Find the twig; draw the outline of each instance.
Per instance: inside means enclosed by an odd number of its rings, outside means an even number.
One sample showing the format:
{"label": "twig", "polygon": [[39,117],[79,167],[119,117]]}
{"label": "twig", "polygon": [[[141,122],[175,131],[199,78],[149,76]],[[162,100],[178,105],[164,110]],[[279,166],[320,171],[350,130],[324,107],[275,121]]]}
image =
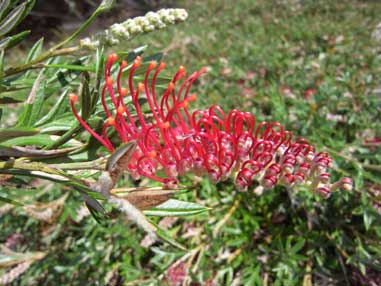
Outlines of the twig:
{"label": "twig", "polygon": [[349,254],[336,243],[334,242],[334,238],[327,232],[325,232],[325,236],[332,242],[333,242],[336,248],[342,256],[346,259],[350,258],[349,257]]}
{"label": "twig", "polygon": [[4,162],[0,162],[0,174],[2,170],[13,170],[34,171],[41,172],[46,174],[53,175],[55,179],[65,183],[75,185],[83,189],[90,190],[87,182],[83,180],[77,178],[65,172],[50,165],[39,162],[24,162],[25,158],[20,158],[16,160],[12,159]]}
{"label": "twig", "polygon": [[342,269],[346,283],[347,286],[350,286],[351,285],[349,281],[348,274],[347,270],[346,270],[344,262],[341,255],[337,252],[339,263]]}
{"label": "twig", "polygon": [[227,222],[233,214],[238,207],[240,203],[241,200],[240,197],[237,197],[234,201],[232,206],[229,210],[224,216],[216,225],[213,230],[213,237],[217,237],[221,229]]}
{"label": "twig", "polygon": [[306,272],[303,278],[303,286],[311,286],[313,285],[312,282],[311,267],[312,269],[312,260],[310,257],[309,260],[307,262],[305,270]]}
{"label": "twig", "polygon": [[146,231],[148,235],[155,239],[157,239],[156,231],[156,227],[147,220],[143,213],[134,206],[128,201],[114,196],[110,196],[108,199],[108,202],[114,205],[120,209],[121,211],[127,215],[127,217],[139,226],[145,231]]}
{"label": "twig", "polygon": [[107,159],[107,157],[102,157],[92,161],[82,162],[68,163],[50,164],[51,167],[56,168],[63,170],[104,170],[106,165]]}
{"label": "twig", "polygon": [[23,71],[28,70],[32,68],[34,69],[43,67],[43,65],[39,65],[41,62],[47,59],[58,56],[63,55],[71,54],[79,50],[81,48],[77,46],[73,47],[65,48],[57,50],[51,49],[48,51],[44,53],[35,59],[25,64],[24,64],[9,68],[8,69],[4,71],[3,76],[5,77],[16,74]]}

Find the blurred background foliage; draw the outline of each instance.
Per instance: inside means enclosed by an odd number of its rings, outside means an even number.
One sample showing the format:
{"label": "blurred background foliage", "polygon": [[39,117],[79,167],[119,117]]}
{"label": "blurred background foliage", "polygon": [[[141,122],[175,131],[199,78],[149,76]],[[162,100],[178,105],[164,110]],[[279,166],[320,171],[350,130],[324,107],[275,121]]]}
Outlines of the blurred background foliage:
{"label": "blurred background foliage", "polygon": [[[17,27],[16,31],[28,30],[32,30],[31,36],[28,39],[30,44],[34,40],[38,40],[42,35],[46,40],[55,41],[63,38],[64,35],[79,27],[91,14],[98,6],[100,1],[90,0],[79,1],[69,0],[61,1],[53,0],[51,1],[37,0],[33,9],[21,24]],[[155,11],[161,8],[166,8],[175,7],[176,2],[172,0],[144,0],[140,1],[134,0],[121,0],[116,1],[109,13],[101,15],[84,34],[89,34],[111,25],[116,22],[120,22],[128,18],[143,15],[150,11]]]}
{"label": "blurred background foliage", "polygon": [[[79,195],[71,191],[71,186],[58,186],[36,178],[25,187],[25,201],[38,200],[44,210],[51,209],[54,214],[37,217],[33,211],[20,207],[0,206],[0,243],[16,253],[32,253],[36,258],[27,271],[15,280],[12,285],[290,285],[381,285],[381,178],[381,122],[381,72],[380,55],[381,31],[380,22],[381,3],[375,1],[251,0],[229,1],[214,0],[200,1],[143,1],[119,0],[112,11],[101,15],[85,33],[104,29],[114,22],[166,6],[187,8],[190,18],[180,25],[142,36],[116,47],[111,51],[128,51],[146,44],[151,55],[162,51],[169,70],[174,71],[183,64],[190,72],[206,65],[208,72],[194,88],[200,98],[194,105],[199,108],[216,103],[227,109],[236,108],[251,112],[260,120],[279,121],[297,136],[305,137],[319,149],[330,152],[336,161],[334,177],[351,176],[355,183],[355,190],[349,193],[335,193],[326,201],[305,192],[290,195],[285,189],[278,188],[258,196],[251,193],[237,194],[229,181],[214,185],[204,177],[193,190],[176,197],[211,207],[209,212],[187,218],[165,218],[155,221],[188,249],[181,250],[162,242],[151,243],[141,230],[118,215],[100,225],[90,216]],[[32,37],[11,51],[10,62],[18,62],[41,36],[46,37],[44,45],[51,46],[77,27],[98,5],[97,1],[39,1],[19,30],[32,29]],[[20,107],[16,100],[11,109],[4,110],[0,125],[8,126],[14,122]],[[122,186],[153,185],[148,181],[133,182],[126,176]],[[86,58],[71,58],[78,65]],[[53,92],[50,97],[55,101],[60,93]],[[0,256],[0,265],[4,266],[5,256]],[[190,176],[184,182],[195,183]]]}

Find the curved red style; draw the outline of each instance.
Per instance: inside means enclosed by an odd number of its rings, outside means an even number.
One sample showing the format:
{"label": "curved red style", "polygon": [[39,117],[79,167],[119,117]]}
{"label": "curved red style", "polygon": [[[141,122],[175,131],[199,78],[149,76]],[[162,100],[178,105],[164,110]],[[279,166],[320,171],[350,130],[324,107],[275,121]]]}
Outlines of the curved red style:
{"label": "curved red style", "polygon": [[[215,183],[224,180],[232,175],[239,190],[246,190],[255,178],[264,188],[271,188],[280,183],[289,189],[302,183],[325,198],[337,188],[351,189],[352,181],[347,177],[331,185],[328,170],[333,160],[327,153],[317,151],[302,138],[292,140],[292,133],[285,130],[280,123],[257,122],[252,114],[234,109],[227,113],[215,104],[205,110],[188,111],[189,105],[198,98],[195,94],[190,93],[190,88],[200,75],[206,72],[204,68],[187,76],[182,65],[159,98],[156,89],[158,75],[165,67],[164,63],[150,62],[145,72],[143,83],[134,84],[134,73],[141,68],[142,58],[137,56],[130,68],[128,76],[128,88],[122,87],[121,77],[123,70],[127,69],[127,61],[120,62],[115,83],[110,71],[118,59],[116,53],[108,56],[105,69],[105,82],[102,90],[101,101],[107,118],[103,127],[102,134],[98,134],[87,125],[78,114],[75,108],[76,95],[70,95],[70,102],[74,115],[84,128],[112,153],[115,149],[107,135],[108,128],[114,128],[122,142],[137,140],[137,148],[128,166],[128,171],[136,180],[142,176],[162,183],[169,187],[176,186],[178,177],[187,172],[193,172],[200,175],[206,173]],[[139,97],[146,97],[150,112],[150,118],[143,112],[139,102]],[[126,107],[124,98],[129,96],[134,109]],[[106,102],[106,96],[110,97],[112,103],[109,107]]]}

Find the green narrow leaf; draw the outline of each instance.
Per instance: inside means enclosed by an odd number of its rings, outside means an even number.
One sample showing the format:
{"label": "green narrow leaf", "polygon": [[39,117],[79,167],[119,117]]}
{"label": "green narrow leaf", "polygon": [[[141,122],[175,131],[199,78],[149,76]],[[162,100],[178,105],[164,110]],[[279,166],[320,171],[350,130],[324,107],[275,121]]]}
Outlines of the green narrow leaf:
{"label": "green narrow leaf", "polygon": [[95,199],[91,197],[86,193],[82,192],[80,192],[81,195],[85,202],[85,203],[94,219],[100,224],[104,224],[107,217],[107,214],[105,210],[101,204]]}
{"label": "green narrow leaf", "polygon": [[152,61],[160,62],[163,56],[163,53],[158,53],[151,55],[143,58],[143,62],[148,62],[148,63]]}
{"label": "green narrow leaf", "polygon": [[27,99],[25,102],[24,109],[22,113],[19,118],[19,120],[17,126],[29,126],[31,115],[33,110],[33,106],[37,97],[39,89],[43,71],[41,71],[37,77],[34,83]]}
{"label": "green narrow leaf", "polygon": [[4,69],[4,58],[5,52],[2,48],[0,51],[0,79],[3,75]]}
{"label": "green narrow leaf", "polygon": [[137,56],[142,55],[147,48],[148,47],[147,45],[143,45],[131,51],[127,52],[119,52],[118,55],[121,58],[125,58],[127,62],[132,62],[136,57]]}
{"label": "green narrow leaf", "polygon": [[36,135],[26,136],[18,136],[1,142],[1,146],[9,147],[16,146],[37,146],[39,147],[44,146],[50,143],[54,142],[55,141],[51,139],[51,135],[45,134],[34,134]]}
{"label": "green narrow leaf", "polygon": [[156,86],[162,88],[162,89],[166,89],[168,85],[168,83],[173,79],[170,77],[160,76],[156,78]]}
{"label": "green narrow leaf", "polygon": [[3,81],[6,82],[6,85],[0,83],[0,97],[17,97],[17,100],[25,100],[25,95],[24,90],[27,89],[31,88],[32,84],[26,81],[17,82],[16,84],[12,86],[12,82],[7,79]]}
{"label": "green narrow leaf", "polygon": [[73,122],[77,127],[76,121],[73,121],[73,116],[69,115],[67,116],[66,116],[48,123],[40,126],[39,127],[41,131],[41,133],[47,133],[61,131],[67,131],[72,129],[73,128]]}
{"label": "green narrow leaf", "polygon": [[[87,195],[96,200],[105,200],[105,197],[101,194],[93,191],[90,191],[86,192]],[[102,205],[101,207],[103,208]]]}
{"label": "green narrow leaf", "polygon": [[89,117],[91,113],[91,97],[89,85],[90,78],[89,73],[86,72],[82,73],[80,88],[79,93],[81,100],[81,113],[82,119],[86,121]]}
{"label": "green narrow leaf", "polygon": [[368,211],[365,211],[363,216],[364,224],[366,231],[368,231],[369,230],[372,223],[373,219],[369,213]]}
{"label": "green narrow leaf", "polygon": [[12,204],[18,206],[23,206],[23,204],[22,203],[8,198],[1,196],[0,197],[0,201],[8,204]]}
{"label": "green narrow leaf", "polygon": [[9,7],[10,1],[11,0],[3,0],[1,1],[0,2],[0,22],[3,19]]}
{"label": "green narrow leaf", "polygon": [[95,72],[95,67],[91,66],[82,66],[78,65],[60,64],[46,64],[45,67],[54,68],[64,68],[68,70],[83,71],[88,71]]}
{"label": "green narrow leaf", "polygon": [[64,108],[61,107],[65,107],[65,102],[67,105],[67,95],[69,90],[67,88],[61,95],[58,99],[56,103],[50,110],[47,114],[35,123],[36,128],[37,127],[47,123],[54,119],[56,115],[60,113]]}
{"label": "green narrow leaf", "polygon": [[305,239],[301,238],[302,239],[298,240],[298,242],[294,245],[293,246],[291,249],[291,253],[294,254],[296,254],[298,252],[304,247],[305,243]]}
{"label": "green narrow leaf", "polygon": [[23,3],[19,5],[10,12],[4,19],[0,24],[0,36],[2,36],[6,34],[10,31],[23,19],[24,13],[27,9],[27,2],[23,2]]}
{"label": "green narrow leaf", "polygon": [[155,232],[159,238],[173,246],[185,251],[187,250],[186,247],[181,244],[171,237],[167,232],[167,231],[161,228],[156,224],[151,221],[148,221],[156,227],[156,232]]}
{"label": "green narrow leaf", "polygon": [[16,103],[25,101],[25,94],[29,91],[25,91],[26,89],[30,90],[30,86],[25,86],[21,84],[17,84],[16,86],[11,86],[7,81],[7,85],[1,84],[1,81],[0,84],[0,104]]}
{"label": "green narrow leaf", "polygon": [[12,127],[14,128],[9,128],[0,130],[0,142],[13,138],[16,138],[22,136],[31,136],[39,132],[39,130],[37,129],[26,127]]}
{"label": "green narrow leaf", "polygon": [[71,139],[74,133],[76,133],[79,129],[80,131],[80,125],[77,120],[75,123],[71,125],[72,126],[68,129],[61,129],[67,131],[58,139],[54,142],[53,143],[46,146],[45,149],[52,149],[57,148],[65,143]]}
{"label": "green narrow leaf", "polygon": [[42,85],[38,90],[37,94],[36,99],[33,105],[28,123],[28,126],[33,126],[38,119],[44,103],[45,97],[45,85]]}
{"label": "green narrow leaf", "polygon": [[44,179],[55,182],[59,183],[63,183],[67,185],[71,183],[70,180],[62,176],[58,175],[54,175],[38,171],[21,170],[17,170],[1,169],[0,172],[2,174],[7,174],[23,176],[30,177],[34,177]]}
{"label": "green narrow leaf", "polygon": [[32,109],[32,104],[25,103],[24,108],[18,120],[17,126],[21,127],[22,126],[28,126],[29,117],[31,113]]}
{"label": "green narrow leaf", "polygon": [[24,12],[20,21],[21,22],[30,12],[34,6],[36,2],[36,0],[26,0],[27,5],[25,10],[24,11]]}
{"label": "green narrow leaf", "polygon": [[0,156],[4,157],[26,157],[43,159],[44,158],[52,158],[64,155],[80,148],[81,146],[72,147],[53,150],[44,150],[34,149],[26,147],[14,146],[9,147],[0,145]]}
{"label": "green narrow leaf", "polygon": [[12,267],[26,261],[32,261],[39,260],[46,256],[46,253],[40,252],[23,252],[25,253],[9,251],[8,252],[4,252],[4,254],[0,254],[0,268]]}
{"label": "green narrow leaf", "polygon": [[362,263],[360,262],[359,264],[360,272],[365,276],[367,272],[366,270],[366,266]]}
{"label": "green narrow leaf", "polygon": [[[30,50],[24,62],[26,64],[32,61],[38,57],[42,52],[43,45],[44,41],[44,39],[42,36],[37,42],[36,41]],[[31,70],[27,70],[24,74],[24,78],[28,78],[32,71]]]}
{"label": "green narrow leaf", "polygon": [[18,34],[11,36],[5,38],[0,41],[0,50],[4,50],[10,48],[14,46],[23,40],[29,35],[31,31],[29,30],[18,33]]}
{"label": "green narrow leaf", "polygon": [[95,65],[96,69],[95,73],[96,73],[94,90],[92,92],[92,101],[91,105],[92,111],[96,106],[98,102],[100,94],[100,86],[103,79],[103,75],[104,59],[105,61],[104,54],[104,47],[102,46],[101,48],[97,48],[96,55],[96,63]]}
{"label": "green narrow leaf", "polygon": [[[58,81],[62,87],[64,87],[69,84],[78,77],[81,73],[81,71],[76,70],[72,70],[64,68],[58,68],[58,69],[52,77],[51,75],[47,82],[48,85]],[[84,65],[85,61],[89,60],[89,56],[85,56],[78,59],[73,62],[69,63],[69,65],[80,66]],[[49,62],[48,65],[50,64]]]}
{"label": "green narrow leaf", "polygon": [[18,264],[21,260],[24,258],[19,255],[14,255],[8,254],[10,255],[0,254],[0,266],[2,267],[6,267]]}
{"label": "green narrow leaf", "polygon": [[38,57],[41,53],[43,45],[44,39],[42,36],[34,45],[33,45],[29,52],[25,61],[25,63],[27,63]]}
{"label": "green narrow leaf", "polygon": [[171,199],[156,207],[149,210],[145,210],[144,213],[145,215],[154,216],[187,216],[199,214],[203,212],[205,212],[209,210],[207,207],[200,205],[196,203],[188,202],[172,199]]}
{"label": "green narrow leaf", "polygon": [[[17,137],[1,142],[1,145],[6,147],[17,146],[33,146],[42,147],[53,143],[60,137],[55,135],[41,134],[34,134],[36,135],[27,136],[23,136]],[[81,146],[81,142],[73,140],[65,144],[64,148],[70,147]]]}

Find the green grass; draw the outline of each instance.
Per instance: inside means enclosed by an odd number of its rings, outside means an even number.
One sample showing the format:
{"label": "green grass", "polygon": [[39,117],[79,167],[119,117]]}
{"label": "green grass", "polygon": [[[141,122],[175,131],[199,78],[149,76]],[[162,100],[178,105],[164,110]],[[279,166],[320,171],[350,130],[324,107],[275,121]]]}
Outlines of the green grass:
{"label": "green grass", "polygon": [[[71,196],[57,225],[51,226],[26,217],[17,209],[0,218],[2,224],[0,241],[5,241],[12,233],[21,233],[23,240],[17,251],[48,251],[47,257],[33,265],[14,285],[176,285],[165,282],[168,270],[175,262],[183,259],[177,268],[178,272],[186,271],[191,285],[369,285],[371,281],[380,284],[381,256],[381,217],[379,212],[381,183],[381,158],[380,145],[373,147],[364,146],[364,140],[381,136],[381,98],[375,91],[381,84],[380,44],[370,36],[379,20],[381,5],[375,1],[300,1],[301,5],[290,4],[298,1],[273,1],[257,0],[226,1],[209,0],[205,1],[188,1],[184,4],[190,15],[187,22],[176,27],[143,36],[117,49],[129,50],[141,44],[148,44],[150,53],[166,51],[165,60],[170,71],[175,72],[179,65],[184,65],[189,73],[206,65],[208,72],[193,89],[199,96],[194,108],[218,104],[226,110],[234,108],[252,112],[258,120],[279,121],[297,137],[304,137],[318,149],[331,152],[335,160],[333,177],[351,176],[355,183],[355,191],[335,193],[326,201],[306,192],[291,195],[284,188],[277,188],[260,196],[250,193],[237,193],[230,181],[216,185],[204,178],[193,191],[178,196],[212,207],[209,213],[174,221],[169,231],[176,240],[186,246],[187,252],[159,242],[147,250],[139,245],[145,234],[121,217],[110,220],[106,226],[99,225],[90,216],[78,223],[71,219],[81,202],[77,196]],[[317,90],[311,99],[306,99],[305,92],[310,89]],[[340,121],[330,121],[329,115],[340,115]],[[286,94],[284,88],[290,88],[292,95]],[[51,199],[52,195],[44,195],[42,199]],[[190,176],[183,181],[191,182]]]}

